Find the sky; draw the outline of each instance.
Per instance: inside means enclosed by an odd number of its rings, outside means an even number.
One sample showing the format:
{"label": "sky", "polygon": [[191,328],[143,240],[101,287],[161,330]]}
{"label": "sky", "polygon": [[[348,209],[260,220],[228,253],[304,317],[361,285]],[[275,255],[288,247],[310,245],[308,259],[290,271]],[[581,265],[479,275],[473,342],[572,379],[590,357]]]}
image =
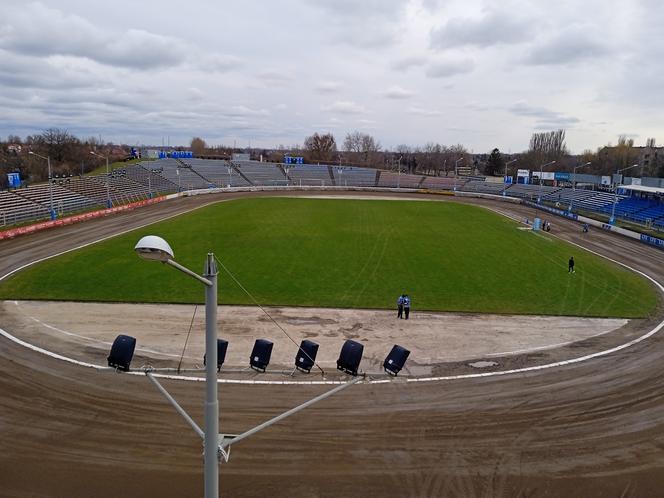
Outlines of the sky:
{"label": "sky", "polygon": [[93,136],[117,143],[186,145],[197,135],[211,145],[232,145],[270,148],[300,144],[314,132],[334,134],[339,145],[347,133],[356,130],[373,135],[385,148],[434,142],[447,145],[461,144],[476,154],[496,148],[508,153],[526,150],[532,133],[565,128],[568,147],[574,154],[614,142],[623,134],[642,146],[649,136],[664,144],[664,3],[656,0],[500,0],[325,0],[127,1],[54,0],[48,1],[3,0],[0,21],[0,137],[33,135],[51,127],[63,128],[82,138]]}

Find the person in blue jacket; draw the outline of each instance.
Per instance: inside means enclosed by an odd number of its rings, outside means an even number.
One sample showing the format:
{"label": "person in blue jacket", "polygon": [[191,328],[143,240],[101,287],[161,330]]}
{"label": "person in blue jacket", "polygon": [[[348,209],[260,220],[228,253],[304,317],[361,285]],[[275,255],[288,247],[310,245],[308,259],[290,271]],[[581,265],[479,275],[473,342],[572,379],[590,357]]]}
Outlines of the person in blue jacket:
{"label": "person in blue jacket", "polygon": [[400,319],[404,318],[403,317],[404,301],[404,294],[400,295],[397,301],[398,313],[397,317]]}
{"label": "person in blue jacket", "polygon": [[406,293],[403,297],[403,307],[405,315],[405,320],[409,319],[409,317],[411,302],[410,298]]}

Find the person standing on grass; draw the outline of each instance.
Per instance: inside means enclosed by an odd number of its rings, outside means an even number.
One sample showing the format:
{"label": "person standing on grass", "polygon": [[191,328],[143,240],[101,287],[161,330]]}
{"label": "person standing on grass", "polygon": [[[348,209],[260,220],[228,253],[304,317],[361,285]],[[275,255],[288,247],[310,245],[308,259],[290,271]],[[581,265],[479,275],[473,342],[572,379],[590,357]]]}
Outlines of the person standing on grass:
{"label": "person standing on grass", "polygon": [[404,303],[404,294],[400,295],[397,301],[398,313],[397,317],[399,318],[397,319],[402,319],[403,317]]}
{"label": "person standing on grass", "polygon": [[403,297],[403,306],[405,314],[405,319],[407,320],[409,319],[410,307],[411,301],[410,303],[410,298],[406,293]]}
{"label": "person standing on grass", "polygon": [[571,257],[570,258],[568,264],[568,273],[575,273],[575,269],[574,268],[575,264],[573,256]]}

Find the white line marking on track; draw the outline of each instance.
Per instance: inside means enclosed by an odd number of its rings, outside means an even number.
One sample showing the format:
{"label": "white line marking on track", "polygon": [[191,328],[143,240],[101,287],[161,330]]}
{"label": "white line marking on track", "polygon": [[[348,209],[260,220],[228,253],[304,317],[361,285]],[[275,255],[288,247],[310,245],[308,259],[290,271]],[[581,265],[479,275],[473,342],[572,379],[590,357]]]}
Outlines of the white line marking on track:
{"label": "white line marking on track", "polygon": [[[619,346],[580,357],[542,365],[509,370],[447,376],[412,378],[405,378],[406,383],[447,381],[511,375],[544,370],[574,364],[615,353],[639,343],[651,337],[664,328],[664,320],[645,334]],[[0,335],[24,347],[47,356],[73,364],[102,371],[114,370],[109,367],[76,360],[33,345],[19,339],[0,328]],[[253,385],[336,385],[346,381],[292,381],[225,379],[218,379],[217,383]],[[5,275],[0,277],[0,281],[19,270],[37,263],[110,238],[189,212],[209,204],[155,221],[151,223],[102,238],[98,240],[27,264]],[[572,241],[564,241],[581,249],[601,257],[641,275],[655,284],[664,295],[664,287],[652,277],[623,263],[584,247]],[[154,373],[155,377],[173,380],[204,382],[205,377],[194,377],[178,375],[169,375]],[[360,383],[377,384],[391,383],[392,379],[380,380],[369,379]],[[486,209],[516,220],[516,218],[487,207]],[[145,375],[142,371],[125,372],[130,375]]]}
{"label": "white line marking on track", "polygon": [[537,347],[518,350],[494,353],[483,355],[486,357],[494,357],[506,355],[511,355],[531,352],[551,349],[568,345],[578,342],[608,334],[616,330],[617,329],[611,329],[595,334],[591,335],[587,337],[575,340],[558,343]]}

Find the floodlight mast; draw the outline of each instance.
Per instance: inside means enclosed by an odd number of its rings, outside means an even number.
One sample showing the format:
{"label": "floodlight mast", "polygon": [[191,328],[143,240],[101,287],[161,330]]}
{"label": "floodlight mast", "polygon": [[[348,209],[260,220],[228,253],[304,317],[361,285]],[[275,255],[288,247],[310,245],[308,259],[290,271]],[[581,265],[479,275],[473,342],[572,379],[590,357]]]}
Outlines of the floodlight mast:
{"label": "floodlight mast", "polygon": [[219,409],[217,387],[217,270],[214,254],[208,253],[203,277],[174,261],[174,253],[170,246],[163,238],[156,236],[143,236],[135,246],[135,250],[141,258],[167,264],[198,280],[206,286],[206,391],[204,431],[195,422],[159,382],[153,373],[156,369],[145,370],[146,377],[151,381],[204,442],[204,468],[205,498],[219,498],[219,464],[222,458],[228,462],[231,445],[296,413],[363,380],[365,376],[359,376],[285,412],[239,435],[219,434]]}
{"label": "floodlight mast", "polygon": [[204,411],[204,474],[205,498],[218,498],[219,488],[219,459],[220,455],[219,440],[219,411],[217,387],[217,275],[216,264],[213,253],[208,253],[203,277],[174,261],[174,254],[169,244],[159,236],[145,236],[136,244],[135,249],[139,256],[144,259],[163,262],[198,280],[206,286],[205,310],[206,322],[205,344],[206,364],[206,395]]}

